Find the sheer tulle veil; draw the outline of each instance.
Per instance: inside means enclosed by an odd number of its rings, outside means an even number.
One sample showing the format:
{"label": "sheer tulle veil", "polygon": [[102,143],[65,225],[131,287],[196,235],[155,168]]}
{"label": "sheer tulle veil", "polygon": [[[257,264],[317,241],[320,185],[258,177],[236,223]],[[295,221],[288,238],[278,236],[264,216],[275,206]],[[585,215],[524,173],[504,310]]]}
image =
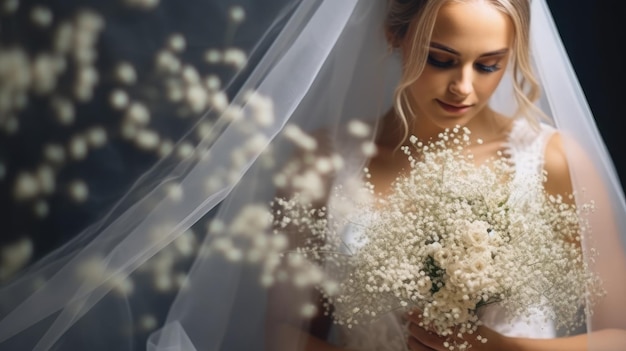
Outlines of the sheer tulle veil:
{"label": "sheer tulle veil", "polygon": [[[41,259],[0,289],[0,348],[8,350],[135,350],[237,350],[262,349],[265,344],[267,316],[275,306],[268,304],[268,286],[280,273],[277,260],[285,244],[271,232],[265,216],[287,162],[295,151],[319,149],[327,156],[320,169],[333,169],[335,184],[348,184],[350,178],[359,175],[368,157],[377,121],[392,105],[393,90],[400,74],[399,57],[386,44],[383,27],[386,0],[310,0],[286,3],[281,11],[249,13],[248,17],[272,17],[261,20],[257,31],[265,33],[250,47],[251,59],[230,89],[234,91],[228,99],[216,92],[206,114],[191,131],[207,127],[201,122],[210,120],[211,127],[187,158],[166,159],[145,173],[106,218],[90,226],[62,248]],[[594,229],[584,241],[586,251],[598,250],[593,266],[605,282],[607,296],[588,317],[587,331],[605,328],[626,328],[626,205],[617,176],[544,0],[532,0],[531,55],[543,91],[538,106],[563,136],[578,202],[595,201],[598,209],[589,216]],[[516,105],[510,90],[510,75],[506,75],[491,104],[498,109],[511,113]],[[168,285],[167,296],[161,296],[155,287]],[[314,177],[301,180],[309,185],[320,180]],[[590,338],[590,351],[600,341]]]}

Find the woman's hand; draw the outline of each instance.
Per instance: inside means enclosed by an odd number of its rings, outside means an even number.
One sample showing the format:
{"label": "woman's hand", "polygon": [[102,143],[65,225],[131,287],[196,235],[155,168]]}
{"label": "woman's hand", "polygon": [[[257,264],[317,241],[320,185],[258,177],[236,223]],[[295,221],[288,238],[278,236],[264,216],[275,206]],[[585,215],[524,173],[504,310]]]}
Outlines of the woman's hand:
{"label": "woman's hand", "polygon": [[[477,351],[513,350],[508,338],[486,327],[480,326],[475,334],[471,335],[466,335],[463,339],[456,336],[438,336],[435,332],[428,330],[420,325],[421,321],[421,314],[415,312],[407,314],[406,318],[409,323],[408,327],[409,333],[408,346],[410,351],[449,351],[449,346],[454,345],[461,345],[467,342],[467,349]],[[477,339],[479,334],[481,339]],[[460,349],[455,346],[455,350]],[[486,342],[482,341],[486,338]]]}

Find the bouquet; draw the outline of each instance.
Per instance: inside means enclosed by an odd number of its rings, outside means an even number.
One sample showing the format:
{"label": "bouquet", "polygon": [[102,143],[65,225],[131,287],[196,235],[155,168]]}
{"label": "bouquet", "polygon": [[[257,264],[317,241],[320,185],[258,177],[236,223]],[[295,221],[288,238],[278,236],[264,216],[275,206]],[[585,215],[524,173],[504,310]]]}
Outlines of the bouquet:
{"label": "bouquet", "polygon": [[[361,225],[357,238],[348,244],[347,254],[325,255],[328,269],[334,275],[327,278],[337,282],[331,290],[323,289],[335,322],[348,328],[369,323],[390,312],[420,313],[423,326],[451,340],[462,340],[449,347],[468,348],[467,336],[471,334],[483,342],[488,341],[476,334],[481,307],[493,303],[501,304],[510,318],[518,320],[529,317],[539,309],[546,317],[555,321],[557,327],[572,330],[585,320],[579,309],[587,304],[589,297],[601,294],[600,282],[589,270],[582,257],[581,232],[588,229],[582,215],[594,209],[592,203],[577,207],[572,199],[548,195],[543,188],[544,176],[517,176],[507,157],[496,158],[478,165],[465,147],[471,141],[468,129],[454,128],[441,134],[438,140],[426,143],[412,137],[410,146],[403,147],[411,166],[407,175],[396,179],[389,195],[383,197],[371,196],[355,207],[357,215],[343,221]],[[313,208],[296,199],[279,201],[285,215],[307,228],[314,238],[298,252],[319,261],[324,258],[319,253],[338,252],[336,244],[344,242],[341,218],[329,217],[327,208]],[[362,189],[375,196],[373,186],[365,182]]]}

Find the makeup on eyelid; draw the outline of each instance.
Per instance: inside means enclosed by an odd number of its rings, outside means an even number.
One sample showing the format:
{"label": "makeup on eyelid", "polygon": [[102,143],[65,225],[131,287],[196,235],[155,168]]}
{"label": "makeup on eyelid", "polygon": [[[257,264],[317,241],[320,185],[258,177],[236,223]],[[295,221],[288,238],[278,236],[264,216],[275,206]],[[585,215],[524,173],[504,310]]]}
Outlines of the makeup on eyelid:
{"label": "makeup on eyelid", "polygon": [[[444,69],[451,68],[458,65],[459,61],[455,59],[444,59],[430,52],[427,59],[428,64],[435,67]],[[500,63],[501,57],[495,58],[490,58],[491,62],[496,61],[491,65],[478,62],[474,64],[477,69],[482,72],[486,73],[490,73],[495,72],[501,69]]]}

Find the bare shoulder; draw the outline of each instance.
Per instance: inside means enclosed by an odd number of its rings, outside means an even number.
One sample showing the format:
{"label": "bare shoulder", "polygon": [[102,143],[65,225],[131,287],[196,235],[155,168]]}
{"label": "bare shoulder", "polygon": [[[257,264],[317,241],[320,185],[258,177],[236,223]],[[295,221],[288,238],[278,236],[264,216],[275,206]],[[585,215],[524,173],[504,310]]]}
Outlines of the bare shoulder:
{"label": "bare shoulder", "polygon": [[544,160],[544,168],[547,178],[545,186],[547,192],[554,195],[561,195],[565,196],[572,193],[572,185],[570,172],[562,137],[557,131],[549,139],[545,149]]}

